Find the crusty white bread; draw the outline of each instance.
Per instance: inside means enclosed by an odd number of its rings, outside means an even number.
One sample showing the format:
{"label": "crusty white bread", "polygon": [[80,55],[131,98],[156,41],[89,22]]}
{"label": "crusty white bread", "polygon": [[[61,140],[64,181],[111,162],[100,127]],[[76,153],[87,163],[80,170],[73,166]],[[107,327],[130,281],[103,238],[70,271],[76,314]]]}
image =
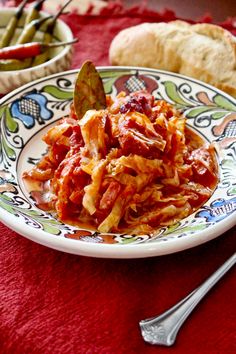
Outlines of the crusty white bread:
{"label": "crusty white bread", "polygon": [[109,54],[110,62],[112,65],[139,66],[172,71],[198,79],[215,86],[236,97],[236,42],[235,38],[231,33],[216,25],[210,24],[199,24],[191,25],[183,21],[174,21],[167,23],[146,23],[125,29],[118,33],[114,38],[111,44]]}

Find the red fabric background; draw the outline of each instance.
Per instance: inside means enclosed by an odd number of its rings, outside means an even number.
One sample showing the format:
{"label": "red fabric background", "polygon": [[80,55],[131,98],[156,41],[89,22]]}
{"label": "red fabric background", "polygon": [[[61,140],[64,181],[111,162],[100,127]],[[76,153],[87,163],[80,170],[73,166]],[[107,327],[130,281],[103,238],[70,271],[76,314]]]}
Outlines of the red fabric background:
{"label": "red fabric background", "polygon": [[[34,243],[24,238],[0,224],[1,243],[0,262],[0,354],[55,354],[100,353],[104,354],[143,353],[185,353],[228,354],[236,352],[235,337],[235,317],[236,299],[235,269],[230,271],[202,302],[187,321],[179,334],[176,344],[172,348],[154,347],[145,343],[141,337],[138,325],[140,320],[160,313],[178,301],[196,287],[230,256],[235,249],[236,227],[218,238],[204,245],[172,255],[136,260],[107,260],[76,256],[52,250]],[[170,20],[176,18],[170,10],[162,15],[136,9],[126,11],[117,5],[103,12],[101,16],[79,16],[75,14],[64,16],[64,20],[71,26],[75,36],[79,36],[80,42],[76,44],[72,67],[79,67],[84,60],[91,59],[97,65],[108,65],[108,49],[112,38],[121,28],[147,21]],[[235,31],[231,20],[224,24],[231,30]]]}
{"label": "red fabric background", "polygon": [[[168,22],[177,19],[174,12],[167,9],[160,13],[148,10],[145,6],[146,5],[134,7],[127,9],[123,8],[119,1],[118,2],[110,3],[107,8],[103,9],[100,16],[80,16],[76,14],[72,14],[61,17],[71,28],[75,36],[79,37],[79,42],[75,46],[75,51],[72,66],[72,68],[78,68],[85,60],[90,59],[97,65],[109,65],[109,60],[108,56],[110,43],[115,35],[122,29],[145,22]],[[232,33],[236,35],[236,17],[234,18],[230,18],[219,24],[220,25]],[[201,22],[206,22],[211,23],[212,19],[207,15],[202,17]],[[194,21],[188,20],[189,23]]]}

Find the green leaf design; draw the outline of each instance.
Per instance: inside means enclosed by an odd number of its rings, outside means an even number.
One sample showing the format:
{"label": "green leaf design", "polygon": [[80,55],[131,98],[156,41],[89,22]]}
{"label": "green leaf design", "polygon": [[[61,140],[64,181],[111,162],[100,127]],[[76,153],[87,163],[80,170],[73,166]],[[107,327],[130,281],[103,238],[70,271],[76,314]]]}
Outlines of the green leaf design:
{"label": "green leaf design", "polygon": [[18,213],[28,218],[32,218],[32,221],[34,221],[41,225],[42,229],[43,230],[51,234],[56,235],[60,234],[60,227],[62,224],[58,221],[44,217],[38,213],[36,214],[34,210],[30,210],[28,211],[21,209],[20,211],[18,207],[17,209]]}
{"label": "green leaf design", "polygon": [[208,106],[199,106],[199,107],[191,109],[187,114],[187,117],[192,118],[194,118],[201,114],[212,110],[214,108],[212,108]]}
{"label": "green leaf design", "polygon": [[217,105],[218,106],[230,111],[236,111],[236,105],[235,105],[231,102],[225,97],[224,97],[219,94],[218,94],[213,97],[213,103],[214,101]]}
{"label": "green leaf design", "polygon": [[112,92],[112,87],[117,78],[116,77],[111,79],[110,79],[105,82],[103,82],[104,89],[107,95],[108,94]]}
{"label": "green leaf design", "polygon": [[5,113],[6,121],[6,126],[9,132],[13,133],[17,132],[18,128],[18,124],[13,118],[10,113],[10,110],[8,106]]}
{"label": "green leaf design", "polygon": [[135,74],[135,71],[128,72],[126,71],[101,71],[103,72],[99,72],[100,77],[103,78],[113,78],[117,79],[121,76],[129,74],[129,75],[131,74]]}
{"label": "green leaf design", "polygon": [[[4,197],[3,199],[1,194],[0,197],[0,207],[5,210],[12,214],[16,215],[11,205],[8,204],[4,201]],[[1,200],[2,198],[3,200]]]}
{"label": "green leaf design", "polygon": [[1,119],[6,108],[6,106],[0,106],[0,119]]}
{"label": "green leaf design", "polygon": [[170,227],[167,227],[163,234],[166,235],[174,232],[180,227],[181,223],[179,222],[178,222],[174,224],[169,226]]}
{"label": "green leaf design", "polygon": [[186,116],[189,118],[195,118],[203,113],[207,113],[205,112],[211,113],[211,111],[216,111],[212,113],[211,116],[214,119],[219,119],[225,116],[228,111],[224,110],[225,111],[222,111],[221,107],[219,112],[219,108],[218,108],[214,106],[200,106],[189,110],[189,111]]}
{"label": "green leaf design", "polygon": [[163,83],[166,91],[166,93],[171,100],[178,104],[182,106],[191,106],[188,101],[183,100],[182,96],[179,94],[178,89],[176,84],[171,81],[167,81]]}
{"label": "green leaf design", "polygon": [[16,216],[20,216],[20,215],[28,219],[31,219],[33,223],[34,222],[38,223],[45,232],[55,235],[59,235],[61,233],[61,229],[64,228],[64,224],[57,220],[46,217],[42,214],[36,210],[29,209],[25,209],[16,205],[14,205],[14,203],[11,198],[4,194],[0,194],[0,207],[10,213]]}
{"label": "green leaf design", "polygon": [[4,194],[0,194],[0,199],[2,199],[2,200],[10,202],[11,200],[12,199],[8,196]]}
{"label": "green leaf design", "polygon": [[223,111],[225,112],[220,111],[219,112],[215,112],[210,116],[214,119],[220,119],[225,116],[227,112]]}
{"label": "green leaf design", "polygon": [[9,159],[13,160],[14,162],[16,158],[16,155],[14,149],[11,148],[7,143],[7,142],[3,136],[2,137],[2,147]]}
{"label": "green leaf design", "polygon": [[58,220],[47,218],[39,213],[38,211],[34,210],[24,210],[22,209],[18,212],[20,212],[20,214],[24,215],[30,218],[41,225],[43,230],[51,234],[56,235],[60,234],[60,228],[63,224],[58,221]]}
{"label": "green leaf design", "polygon": [[58,99],[68,100],[73,99],[73,91],[69,91],[63,90],[53,85],[48,85],[43,87],[42,91],[49,94],[54,97]]}
{"label": "green leaf design", "polygon": [[135,242],[137,240],[138,236],[134,236],[132,237],[126,238],[122,238],[121,243],[124,244],[129,244]]}
{"label": "green leaf design", "polygon": [[231,195],[229,196],[236,195],[236,186],[234,186],[228,190],[228,194]]}
{"label": "green leaf design", "polygon": [[230,169],[234,171],[235,171],[236,167],[236,161],[231,159],[223,159],[222,162],[222,167],[223,169],[227,168],[225,169]]}
{"label": "green leaf design", "polygon": [[207,223],[195,224],[191,224],[188,226],[184,226],[184,224],[181,228],[181,223],[178,223],[174,225],[169,227],[163,234],[163,235],[176,234],[174,235],[182,234],[188,232],[193,232],[200,231],[205,229],[209,226]]}

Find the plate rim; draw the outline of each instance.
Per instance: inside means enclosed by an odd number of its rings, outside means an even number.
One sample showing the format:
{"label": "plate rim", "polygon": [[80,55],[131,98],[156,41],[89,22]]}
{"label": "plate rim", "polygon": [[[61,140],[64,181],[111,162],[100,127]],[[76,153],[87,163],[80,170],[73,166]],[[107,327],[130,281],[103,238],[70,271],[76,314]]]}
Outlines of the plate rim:
{"label": "plate rim", "polygon": [[[191,82],[196,83],[208,89],[213,90],[225,96],[236,104],[236,98],[225,92],[216,87],[197,79],[188,76],[173,72],[145,67],[131,66],[96,66],[97,71],[108,70],[122,70],[126,71],[131,70],[151,71],[151,72],[164,74],[184,79]],[[77,67],[79,68],[72,69],[65,71],[57,73],[52,74],[35,80],[31,82],[25,84],[16,89],[0,98],[0,105],[7,100],[13,95],[17,94],[28,87],[39,84],[39,83],[49,79],[53,79],[58,76],[65,75],[70,75],[78,72],[81,67]]]}
{"label": "plate rim", "polygon": [[[178,242],[174,239],[170,239],[166,242],[155,243],[150,242],[124,245],[120,244],[91,243],[78,240],[72,239],[46,233],[40,229],[33,229],[23,223],[26,232],[23,232],[18,223],[10,224],[10,220],[15,218],[14,215],[10,214],[3,210],[6,215],[5,220],[0,220],[3,224],[22,236],[30,240],[47,247],[68,253],[73,254],[98,258],[115,258],[120,259],[124,258],[128,259],[143,258],[166,255],[186,250],[206,243],[222,235],[235,226],[235,213],[231,214],[227,219],[227,222],[220,223],[216,223],[204,230],[200,231],[194,235],[190,235],[178,238]],[[31,234],[34,234],[34,238],[32,238]],[[209,235],[205,235],[207,231]]]}

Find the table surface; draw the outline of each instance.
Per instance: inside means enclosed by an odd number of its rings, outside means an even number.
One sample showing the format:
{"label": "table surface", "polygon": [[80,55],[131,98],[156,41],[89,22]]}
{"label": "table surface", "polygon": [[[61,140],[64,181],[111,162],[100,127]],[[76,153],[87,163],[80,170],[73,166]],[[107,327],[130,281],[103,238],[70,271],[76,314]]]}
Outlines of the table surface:
{"label": "table surface", "polygon": [[[164,0],[147,0],[148,6],[153,9],[158,11],[162,11],[163,9],[168,8],[174,11],[178,17],[195,20],[197,20],[206,14],[210,14],[215,21],[224,21],[228,17],[236,17],[236,0],[216,0],[212,1],[198,0],[191,1],[187,0],[168,0],[168,2]],[[125,3],[131,6],[137,3],[139,1],[131,0],[125,0]]]}
{"label": "table surface", "polygon": [[[236,227],[230,230],[216,239],[197,247],[174,254],[144,259],[122,260],[100,259],[76,256],[53,250],[32,242],[12,231],[0,223],[1,246],[0,257],[0,354],[58,354],[97,353],[102,354],[171,353],[232,354],[236,352],[235,323],[236,293],[235,268],[224,277],[201,303],[184,325],[178,336],[176,344],[171,348],[155,347],[144,343],[141,337],[138,322],[142,319],[151,317],[162,312],[174,304],[194,289],[235,252]],[[81,41],[76,44],[72,67],[79,67],[84,60],[89,58],[97,65],[107,65],[109,44],[114,35],[121,29],[145,21],[155,21],[166,20],[166,15],[148,16],[147,11],[144,18],[139,13],[121,10],[116,7],[115,12],[100,16],[81,16],[74,14],[68,14],[62,18],[70,25],[75,36],[79,35]],[[227,25],[236,30],[232,23]]]}

